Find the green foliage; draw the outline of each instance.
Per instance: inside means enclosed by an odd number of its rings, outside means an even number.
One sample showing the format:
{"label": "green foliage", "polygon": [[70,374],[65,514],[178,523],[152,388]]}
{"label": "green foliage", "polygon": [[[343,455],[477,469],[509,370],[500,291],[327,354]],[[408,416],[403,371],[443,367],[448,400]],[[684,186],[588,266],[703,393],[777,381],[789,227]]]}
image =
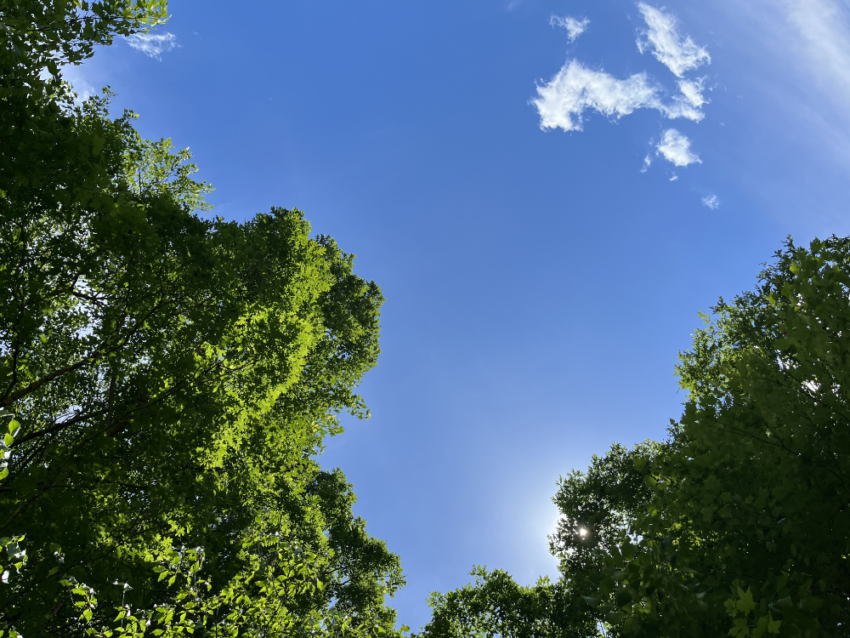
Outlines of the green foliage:
{"label": "green foliage", "polygon": [[128,149],[124,155],[124,173],[127,178],[127,187],[137,197],[159,197],[166,196],[184,210],[195,211],[208,211],[213,208],[203,198],[213,190],[206,182],[196,182],[191,176],[198,170],[196,165],[190,162],[191,156],[187,148],[172,153],[173,145],[170,139],[155,141],[144,140],[137,133],[134,138],[128,140]]}
{"label": "green foliage", "polygon": [[96,45],[110,45],[116,35],[125,36],[144,31],[167,20],[167,1],[162,0],[0,0],[0,66],[3,70],[0,82],[0,100],[18,101],[22,98],[38,97],[45,91],[55,90],[61,75],[61,68],[66,65],[79,63],[92,56]]}
{"label": "green foliage", "polygon": [[[112,189],[85,203],[68,198],[56,208],[18,199],[15,190],[4,201],[0,315],[2,404],[23,426],[9,446],[11,471],[0,492],[0,529],[26,535],[30,561],[16,587],[0,589],[0,614],[21,631],[62,632],[73,626],[62,582],[72,578],[95,587],[100,602],[90,623],[104,622],[121,596],[132,608],[163,609],[172,594],[158,585],[152,566],[182,544],[204,547],[215,599],[229,601],[218,587],[237,581],[250,590],[251,609],[263,609],[270,590],[255,577],[256,571],[284,569],[275,558],[261,558],[244,538],[275,534],[314,557],[305,562],[323,584],[323,592],[296,587],[281,611],[303,620],[327,607],[345,611],[356,625],[360,614],[372,615],[402,582],[397,560],[351,516],[352,494],[340,474],[324,474],[312,460],[326,434],[340,431],[336,414],[343,409],[365,417],[365,406],[353,390],[361,375],[376,363],[380,290],[352,273],[352,260],[328,238],[312,239],[300,212],[275,209],[244,224],[200,220],[189,209],[197,190],[176,198],[158,182],[129,186],[129,176],[118,174]],[[51,543],[63,547],[64,565],[57,573],[51,557]],[[168,170],[156,161],[163,145],[147,146],[155,170]],[[133,584],[130,592],[102,586],[117,580]],[[393,614],[379,613],[382,626],[393,627]],[[102,113],[80,114],[85,127]],[[116,152],[117,167],[128,165]]]}
{"label": "green foliage", "polygon": [[[50,182],[49,192],[67,180],[67,171],[79,171],[77,186],[90,196],[99,191],[99,186],[110,179],[110,152],[115,152],[108,125],[82,131],[67,114],[73,107],[74,94],[62,79],[62,68],[79,64],[93,55],[96,46],[111,44],[115,36],[126,36],[145,31],[167,20],[167,0],[0,0],[0,201],[10,192],[33,191]],[[64,193],[66,199],[77,197],[78,193]]]}
{"label": "green foliage", "polygon": [[477,567],[472,573],[476,578],[475,584],[445,594],[433,594],[430,601],[434,611],[432,620],[423,630],[422,637],[459,638],[469,635],[481,636],[544,637],[583,637],[604,635],[603,619],[596,609],[601,591],[610,594],[615,582],[604,577],[605,552],[613,550],[653,494],[643,481],[642,462],[654,458],[665,446],[654,442],[645,442],[631,451],[617,444],[603,457],[595,456],[586,474],[575,472],[560,480],[558,493],[553,499],[562,514],[556,532],[550,539],[550,549],[560,560],[561,578],[554,584],[543,578],[531,587],[518,586],[504,570],[489,572]]}
{"label": "green foliage", "polygon": [[850,619],[850,394],[850,345],[850,240],[833,237],[804,249],[788,243],[761,275],[757,289],[713,308],[714,319],[694,335],[694,349],[681,355],[677,373],[689,396],[681,421],[672,424],[667,442],[640,445],[629,451],[616,445],[604,459],[595,458],[587,476],[574,473],[562,482],[555,498],[563,517],[550,546],[561,561],[560,586],[570,592],[557,618],[549,607],[541,606],[531,634],[497,618],[488,610],[494,605],[515,613],[528,591],[502,584],[497,595],[486,578],[459,591],[433,597],[434,619],[425,629],[425,636],[461,636],[456,623],[471,614],[494,636],[587,636],[600,634],[659,638],[735,636],[770,637],[844,636]]}
{"label": "green foliage", "polygon": [[114,617],[111,622],[98,621],[96,612],[103,607],[93,589],[71,578],[60,582],[68,590],[78,616],[70,630],[79,635],[98,638],[156,636],[183,636],[195,634],[220,637],[247,635],[274,636],[368,636],[376,634],[396,635],[381,613],[357,617],[346,614],[337,609],[326,611],[308,608],[298,609],[291,606],[293,600],[323,597],[325,587],[315,563],[316,556],[286,543],[278,536],[248,539],[243,546],[253,556],[247,568],[230,580],[224,588],[212,594],[212,584],[201,576],[205,556],[202,549],[176,548],[156,566],[160,581],[173,593],[168,601],[151,609],[135,610],[124,600],[131,586],[115,583],[123,594],[121,604],[113,608]]}
{"label": "green foliage", "polygon": [[[649,465],[655,488],[649,511],[638,524],[646,554],[636,561],[640,569],[664,574],[663,598],[654,593],[655,611],[632,615],[636,634],[673,635],[676,631],[696,636],[731,630],[730,635],[839,636],[849,621],[850,576],[848,523],[850,431],[848,427],[848,347],[845,337],[850,326],[850,243],[844,239],[814,240],[808,250],[789,244],[762,274],[757,290],[713,309],[719,319],[696,335],[694,349],[680,358],[679,374],[692,394],[674,434],[676,449]],[[647,585],[632,578],[623,584],[636,600],[647,597]]]}
{"label": "green foliage", "polygon": [[560,635],[554,632],[569,617],[569,600],[563,586],[559,584],[554,585],[544,578],[532,587],[523,587],[516,584],[506,572],[499,570],[488,572],[485,568],[477,567],[470,573],[475,577],[475,583],[444,595],[436,593],[431,596],[429,601],[434,611],[434,616],[422,635],[431,636],[490,638],[497,636],[515,636],[519,638],[528,638],[545,635]]}
{"label": "green foliage", "polygon": [[6,559],[0,591],[0,635],[176,636],[395,635],[395,612],[383,602],[404,583],[398,559],[351,512],[355,497],[340,471],[323,471],[314,460],[325,436],[340,432],[339,413],[369,416],[356,388],[363,374],[377,363],[381,291],[353,272],[353,258],[328,237],[313,238],[301,212],[275,208],[242,224],[198,217],[211,187],[194,179],[188,151],[174,152],[169,141],[143,141],[132,127],[132,113],[113,119],[107,115],[108,95],[75,105],[58,80],[58,65],[78,62],[115,36],[142,29],[164,18],[165,3],[136,0],[93,2],[0,2],[2,20],[0,104],[0,281],[0,530]]}

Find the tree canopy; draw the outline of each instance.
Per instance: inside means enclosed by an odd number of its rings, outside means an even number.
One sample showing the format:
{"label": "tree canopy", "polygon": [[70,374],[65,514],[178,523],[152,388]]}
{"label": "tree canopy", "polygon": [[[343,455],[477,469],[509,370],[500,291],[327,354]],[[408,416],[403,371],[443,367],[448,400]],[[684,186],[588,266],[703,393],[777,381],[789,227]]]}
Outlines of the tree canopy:
{"label": "tree canopy", "polygon": [[505,572],[476,569],[477,583],[431,599],[435,614],[422,636],[634,636],[658,638],[732,636],[844,636],[850,621],[850,396],[848,331],[850,320],[850,240],[833,237],[802,248],[789,241],[760,276],[757,288],[726,303],[721,298],[704,328],[695,332],[692,349],[682,354],[676,372],[689,395],[681,420],[671,423],[667,441],[643,443],[630,450],[617,445],[604,457],[595,457],[587,474],[574,473],[562,480],[554,500],[563,515],[550,545],[560,562],[561,578],[554,584],[544,580],[529,589],[517,586]]}
{"label": "tree canopy", "polygon": [[[0,636],[397,636],[395,611],[384,602],[405,583],[398,558],[353,515],[354,493],[340,470],[323,470],[315,460],[326,436],[341,432],[339,415],[369,416],[356,386],[379,357],[381,290],[354,273],[353,258],[327,236],[313,237],[301,211],[274,208],[241,224],[207,216],[209,185],[196,179],[189,151],[175,151],[169,140],[146,141],[133,129],[134,114],[109,115],[109,93],[80,103],[62,79],[63,66],[80,63],[117,37],[141,32],[167,19],[165,0],[0,0],[0,544],[5,549],[0,586]],[[522,587],[504,571],[475,568],[473,584],[431,598],[433,617],[421,637],[509,636],[586,638],[591,636],[804,638],[844,636],[850,619],[850,379],[850,240],[833,237],[802,248],[789,241],[760,275],[756,289],[715,306],[676,369],[689,399],[665,441],[613,447],[588,468],[561,478],[555,500],[562,517],[550,545],[560,564],[560,578]]]}
{"label": "tree canopy", "polygon": [[133,128],[133,113],[110,117],[107,96],[78,103],[61,78],[61,64],[77,63],[115,36],[139,31],[165,18],[165,3],[140,0],[92,2],[0,2],[1,35],[0,154],[0,439],[0,529],[6,557],[0,589],[0,635],[182,636],[395,635],[395,612],[383,601],[404,583],[399,561],[351,512],[355,496],[340,470],[325,471],[314,460],[325,436],[341,432],[339,413],[369,416],[355,388],[379,356],[380,288],[353,273],[353,258],[327,236],[313,237],[301,211],[275,208],[242,224],[204,216],[209,185],[196,181],[188,151],[174,152],[169,140],[144,141]]}

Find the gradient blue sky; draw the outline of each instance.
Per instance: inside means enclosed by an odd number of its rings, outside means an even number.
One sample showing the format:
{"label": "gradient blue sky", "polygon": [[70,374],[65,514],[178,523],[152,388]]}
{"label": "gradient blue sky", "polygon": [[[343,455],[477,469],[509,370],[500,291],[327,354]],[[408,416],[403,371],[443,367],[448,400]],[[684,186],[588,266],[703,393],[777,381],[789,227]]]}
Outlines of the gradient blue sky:
{"label": "gradient blue sky", "polygon": [[214,214],[241,221],[274,205],[303,209],[316,232],[329,234],[357,257],[357,272],[379,283],[385,294],[381,362],[361,387],[374,416],[329,442],[322,463],[342,467],[360,497],[356,510],[402,559],[409,585],[395,600],[402,621],[415,628],[428,620],[427,593],[461,586],[473,564],[505,568],[524,584],[557,570],[545,536],[554,530],[556,480],[611,445],[660,437],[682,407],[673,372],[677,351],[687,348],[701,309],[754,285],[756,274],[789,233],[800,243],[831,234],[850,234],[847,212],[850,146],[850,6],[843,0],[670,1],[664,5],[617,0],[309,1],[228,3],[172,0],[172,19],[147,40],[119,41],[68,75],[82,94],[108,84],[119,94],[114,107],[135,109],[141,134],[192,148],[203,178],[214,184]]}

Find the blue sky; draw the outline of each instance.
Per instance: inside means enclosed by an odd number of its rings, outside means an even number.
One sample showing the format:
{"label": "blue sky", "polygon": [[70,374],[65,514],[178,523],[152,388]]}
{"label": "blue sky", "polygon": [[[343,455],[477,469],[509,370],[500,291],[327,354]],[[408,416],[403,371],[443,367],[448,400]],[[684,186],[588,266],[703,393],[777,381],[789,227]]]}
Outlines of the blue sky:
{"label": "blue sky", "polygon": [[626,1],[468,0],[462,3],[394,1],[251,3],[171,2],[172,19],[148,38],[117,42],[68,75],[82,94],[108,84],[119,94],[114,107],[135,109],[141,134],[192,149],[202,177],[214,185],[214,214],[241,221],[277,205],[304,209],[316,232],[330,235],[356,256],[358,273],[379,283],[387,298],[382,317],[382,357],[361,388],[374,416],[329,442],[322,463],[343,468],[359,497],[356,510],[402,559],[409,585],[395,600],[402,621],[416,628],[428,620],[427,593],[462,586],[473,563],[505,568],[524,584],[557,570],[545,536],[554,530],[556,511],[550,500],[559,476],[585,467],[615,441],[625,444],[662,436],[684,401],[672,375],[677,352],[687,347],[701,309],[754,285],[756,274],[789,233],[800,243],[831,234],[850,235],[847,213],[850,167],[850,7],[841,0],[726,1],[647,3]]}

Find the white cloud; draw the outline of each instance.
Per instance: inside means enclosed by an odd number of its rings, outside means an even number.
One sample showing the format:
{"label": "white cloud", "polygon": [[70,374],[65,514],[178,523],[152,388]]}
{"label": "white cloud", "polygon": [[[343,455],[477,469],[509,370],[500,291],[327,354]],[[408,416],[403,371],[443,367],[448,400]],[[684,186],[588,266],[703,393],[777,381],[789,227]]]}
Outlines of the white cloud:
{"label": "white cloud", "polygon": [[669,129],[663,132],[661,141],[656,147],[658,152],[667,160],[677,166],[683,167],[695,163],[702,163],[697,155],[690,150],[690,140],[675,129]]}
{"label": "white cloud", "polygon": [[130,46],[135,49],[154,59],[161,60],[161,54],[172,50],[178,46],[176,35],[169,33],[160,34],[156,35],[147,33],[137,33],[126,37],[125,39]]}
{"label": "white cloud", "polygon": [[704,115],[699,109],[708,102],[702,94],[704,78],[701,78],[695,81],[681,80],[678,83],[680,93],[673,98],[673,102],[667,107],[669,112],[667,116],[672,119],[679,117],[693,120],[698,122],[702,120]]}
{"label": "white cloud", "polygon": [[550,25],[554,27],[556,26],[565,28],[567,30],[569,42],[574,42],[586,29],[590,22],[589,19],[585,18],[579,20],[572,17],[561,17],[553,15],[550,18]]}
{"label": "white cloud", "polygon": [[669,179],[669,181],[673,182],[678,180],[678,175],[677,175],[674,173]]}
{"label": "white cloud", "polygon": [[658,110],[669,119],[684,118],[699,122],[705,115],[689,103],[681,99],[665,104],[661,98],[661,90],[649,80],[645,73],[635,74],[623,80],[601,71],[589,69],[576,60],[571,60],[547,83],[537,87],[538,97],[532,101],[540,114],[540,125],[541,129],[560,128],[565,131],[582,130],[583,119],[582,114],[587,108],[617,120],[639,108],[649,108]]}
{"label": "white cloud", "polygon": [[703,88],[704,77],[695,81],[681,80],[678,83],[682,98],[695,108],[699,108],[708,102],[702,94],[704,87]]}
{"label": "white cloud", "polygon": [[719,200],[716,195],[708,195],[703,197],[701,201],[703,205],[715,211],[720,205]]}
{"label": "white cloud", "polygon": [[643,165],[640,171],[642,173],[646,173],[650,166],[651,166],[652,160],[649,154],[647,154],[644,159],[643,161]]}
{"label": "white cloud", "polygon": [[639,39],[637,44],[641,54],[647,49],[651,50],[653,56],[670,69],[676,76],[681,78],[686,71],[697,68],[704,63],[710,63],[710,56],[705,47],[698,46],[689,36],[684,39],[679,35],[675,17],[671,15],[644,3],[640,2],[638,7],[648,27],[648,31],[644,32],[645,40]]}
{"label": "white cloud", "polygon": [[679,95],[674,97],[673,102],[665,106],[665,115],[670,119],[683,118],[698,122],[704,118],[704,113],[690,104],[688,100]]}

